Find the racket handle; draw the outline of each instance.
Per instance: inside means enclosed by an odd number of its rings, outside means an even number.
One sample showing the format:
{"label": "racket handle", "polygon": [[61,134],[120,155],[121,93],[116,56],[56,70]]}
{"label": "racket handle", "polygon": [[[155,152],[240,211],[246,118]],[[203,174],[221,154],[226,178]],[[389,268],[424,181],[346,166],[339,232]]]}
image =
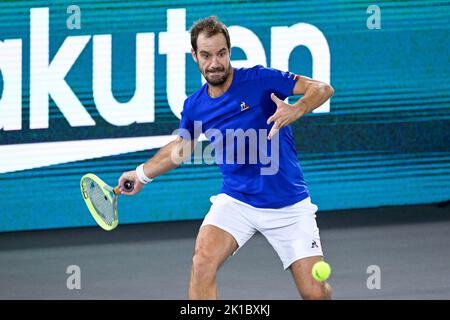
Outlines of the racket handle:
{"label": "racket handle", "polygon": [[[131,192],[134,188],[134,183],[132,181],[128,180],[126,180],[123,185],[123,187],[124,191],[129,192]],[[116,186],[113,191],[116,195],[121,193],[121,186]]]}

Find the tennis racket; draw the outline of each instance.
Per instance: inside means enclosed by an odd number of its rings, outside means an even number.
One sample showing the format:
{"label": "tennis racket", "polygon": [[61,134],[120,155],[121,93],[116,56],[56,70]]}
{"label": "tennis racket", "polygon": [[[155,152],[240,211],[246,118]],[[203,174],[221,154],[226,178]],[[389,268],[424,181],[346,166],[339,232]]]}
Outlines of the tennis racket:
{"label": "tennis racket", "polygon": [[[100,227],[107,231],[110,231],[116,228],[118,224],[117,200],[120,193],[121,187],[117,186],[114,188],[108,185],[97,176],[91,173],[88,173],[82,177],[80,181],[81,193],[89,211],[94,219]],[[132,181],[126,181],[122,188],[128,192],[133,191],[134,185]]]}

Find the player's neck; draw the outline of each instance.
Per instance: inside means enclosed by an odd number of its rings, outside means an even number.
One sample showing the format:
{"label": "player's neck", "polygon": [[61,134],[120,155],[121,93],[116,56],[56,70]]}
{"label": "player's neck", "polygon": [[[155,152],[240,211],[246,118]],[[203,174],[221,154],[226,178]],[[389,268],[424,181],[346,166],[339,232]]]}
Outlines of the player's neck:
{"label": "player's neck", "polygon": [[218,86],[212,86],[208,83],[208,94],[210,97],[215,98],[219,97],[225,93],[229,88],[231,85],[233,78],[234,74],[234,70],[232,66],[230,72],[226,80],[222,85]]}

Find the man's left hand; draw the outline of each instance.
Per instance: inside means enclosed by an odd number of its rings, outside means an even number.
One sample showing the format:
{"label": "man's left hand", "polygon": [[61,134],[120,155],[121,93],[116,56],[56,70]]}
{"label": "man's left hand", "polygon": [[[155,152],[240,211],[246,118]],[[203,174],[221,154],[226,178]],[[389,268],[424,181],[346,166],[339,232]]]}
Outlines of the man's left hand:
{"label": "man's left hand", "polygon": [[282,128],[297,120],[306,113],[306,109],[304,105],[298,106],[291,105],[279,99],[273,92],[270,97],[277,106],[277,111],[267,120],[267,124],[274,122],[274,124],[269,133],[268,138],[269,140]]}

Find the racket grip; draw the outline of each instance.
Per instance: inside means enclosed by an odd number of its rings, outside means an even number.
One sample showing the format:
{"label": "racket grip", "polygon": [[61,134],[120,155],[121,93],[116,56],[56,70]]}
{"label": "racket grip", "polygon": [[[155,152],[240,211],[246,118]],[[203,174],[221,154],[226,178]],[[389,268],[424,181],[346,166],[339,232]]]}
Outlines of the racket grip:
{"label": "racket grip", "polygon": [[132,181],[128,180],[126,180],[123,185],[124,186],[119,186],[115,187],[113,191],[115,195],[120,194],[121,190],[122,189],[127,192],[131,192],[134,188],[134,183]]}
{"label": "racket grip", "polygon": [[120,194],[121,190],[120,186],[116,186],[113,190],[113,193],[116,195]]}

